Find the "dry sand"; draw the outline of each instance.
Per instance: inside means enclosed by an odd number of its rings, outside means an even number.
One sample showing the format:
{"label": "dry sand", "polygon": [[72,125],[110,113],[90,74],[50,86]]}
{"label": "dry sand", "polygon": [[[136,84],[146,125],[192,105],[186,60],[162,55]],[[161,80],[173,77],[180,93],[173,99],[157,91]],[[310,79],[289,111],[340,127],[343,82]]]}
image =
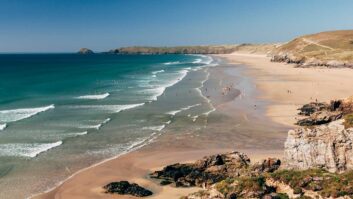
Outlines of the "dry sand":
{"label": "dry sand", "polygon": [[287,125],[294,125],[298,107],[311,101],[329,101],[333,99],[339,99],[348,97],[353,95],[353,70],[346,68],[296,68],[294,64],[276,63],[270,62],[270,59],[264,55],[248,54],[235,53],[227,55],[220,56],[226,58],[232,63],[239,63],[246,64],[248,67],[247,74],[255,79],[257,87],[261,90],[263,94],[260,98],[271,100],[272,104],[267,107],[267,115],[276,122]]}
{"label": "dry sand", "polygon": [[[242,63],[247,67],[239,65],[216,67],[211,70],[210,80],[204,84],[208,89],[206,95],[210,95],[217,110],[210,119],[204,132],[198,135],[187,132],[181,135],[175,135],[171,132],[165,133],[155,142],[134,152],[125,155],[79,173],[48,193],[35,197],[40,198],[74,199],[83,198],[134,198],[129,196],[109,195],[103,193],[102,186],[112,181],[125,180],[138,183],[156,193],[151,198],[164,198],[173,199],[198,190],[198,188],[184,189],[177,189],[169,186],[161,187],[158,183],[146,177],[149,172],[166,165],[178,162],[187,162],[195,160],[207,155],[230,151],[234,149],[247,153],[253,161],[269,157],[281,157],[283,152],[283,145],[289,125],[293,124],[298,106],[316,99],[320,101],[347,97],[353,93],[353,69],[345,69],[296,68],[292,65],[277,63],[271,63],[268,58],[263,55],[242,54],[220,55],[233,63]],[[229,85],[235,85],[226,96],[217,91]]]}

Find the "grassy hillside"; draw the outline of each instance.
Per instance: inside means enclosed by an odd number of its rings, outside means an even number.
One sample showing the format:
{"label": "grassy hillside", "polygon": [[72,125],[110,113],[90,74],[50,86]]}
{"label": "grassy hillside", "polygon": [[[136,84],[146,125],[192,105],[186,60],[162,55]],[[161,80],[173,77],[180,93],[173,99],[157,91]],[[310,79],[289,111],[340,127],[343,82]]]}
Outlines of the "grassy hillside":
{"label": "grassy hillside", "polygon": [[[281,46],[274,51],[274,55],[279,59],[273,61],[283,61],[299,63],[305,63],[308,65],[323,65],[333,63],[340,64],[340,65],[344,64],[348,65],[353,63],[353,30],[345,30],[341,31],[335,31],[325,32],[299,37]],[[287,56],[287,60],[286,60],[284,56]]]}

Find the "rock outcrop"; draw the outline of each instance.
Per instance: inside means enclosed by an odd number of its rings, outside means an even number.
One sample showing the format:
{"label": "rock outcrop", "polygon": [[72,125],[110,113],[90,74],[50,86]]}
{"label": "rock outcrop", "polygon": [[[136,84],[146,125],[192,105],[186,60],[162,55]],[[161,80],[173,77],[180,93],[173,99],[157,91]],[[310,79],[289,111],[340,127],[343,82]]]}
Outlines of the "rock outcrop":
{"label": "rock outcrop", "polygon": [[87,48],[81,48],[78,52],[78,54],[93,54],[95,53],[91,50]]}
{"label": "rock outcrop", "polygon": [[108,193],[124,195],[126,194],[138,197],[144,197],[149,196],[153,194],[151,191],[144,188],[135,183],[131,183],[131,184],[127,181],[121,181],[119,182],[113,182],[108,184],[103,187],[106,191],[106,193]]}
{"label": "rock outcrop", "polygon": [[288,168],[302,169],[317,168],[322,168],[332,172],[342,172],[348,169],[353,169],[353,128],[345,129],[343,124],[343,120],[337,120],[326,125],[322,125],[309,128],[300,128],[288,131],[288,136],[285,145],[285,163]]}
{"label": "rock outcrop", "polygon": [[329,103],[313,102],[305,105],[299,109],[299,115],[304,116],[304,119],[299,119],[297,124],[306,127],[301,127],[294,130],[290,130],[285,144],[285,163],[288,168],[302,169],[317,168],[325,169],[331,172],[342,172],[348,169],[353,169],[353,107],[353,97],[342,100],[333,100]]}
{"label": "rock outcrop", "polygon": [[[161,184],[172,184],[177,187],[190,187],[194,186],[203,187],[207,187],[228,177],[236,177],[244,175],[247,175],[251,172],[260,172],[266,169],[271,169],[278,168],[280,164],[280,161],[274,160],[270,163],[266,161],[263,162],[264,165],[260,164],[256,168],[252,169],[250,167],[250,160],[245,154],[237,152],[231,152],[231,153],[215,155],[207,157],[197,161],[193,164],[176,164],[167,166],[160,171],[156,171],[150,174],[150,177],[160,179],[162,179]],[[278,164],[278,167],[273,165]]]}
{"label": "rock outcrop", "polygon": [[345,114],[349,114],[353,111],[352,106],[353,108],[353,104],[351,99],[346,99],[344,100],[333,100],[329,103],[315,102],[313,102],[306,104],[297,110],[301,111],[299,113],[300,116],[304,116],[306,118],[300,119],[298,120],[296,124],[300,126],[311,126],[325,124],[341,119]]}
{"label": "rock outcrop", "polygon": [[237,152],[230,152],[232,153],[220,154],[206,157],[191,164],[176,164],[167,166],[160,171],[156,171],[150,174],[150,177],[160,179],[162,180],[160,184],[163,185],[172,184],[177,187],[190,187],[194,186],[203,187],[208,187],[227,178],[232,178],[244,176],[256,176],[264,172],[272,172],[278,169],[281,164],[281,160],[274,158],[270,158],[261,162],[251,165],[250,164],[250,160],[247,155]]}

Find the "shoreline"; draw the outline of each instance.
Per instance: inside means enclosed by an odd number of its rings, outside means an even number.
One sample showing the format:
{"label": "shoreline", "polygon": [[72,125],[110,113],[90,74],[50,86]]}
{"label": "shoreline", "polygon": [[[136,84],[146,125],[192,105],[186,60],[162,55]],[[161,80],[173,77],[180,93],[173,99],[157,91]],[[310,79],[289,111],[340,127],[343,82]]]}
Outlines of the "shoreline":
{"label": "shoreline", "polygon": [[[222,126],[218,126],[218,122],[211,122],[210,127],[206,130],[211,133],[212,129],[224,128],[223,132],[219,133],[227,136],[212,135],[202,136],[196,138],[192,135],[189,141],[184,140],[176,135],[162,135],[154,142],[144,146],[134,151],[108,159],[79,171],[67,179],[63,181],[57,186],[45,192],[33,196],[30,198],[103,198],[109,196],[102,193],[101,187],[112,181],[121,180],[131,180],[151,189],[155,194],[150,198],[163,198],[163,194],[167,194],[169,198],[174,192],[175,199],[199,189],[179,189],[175,192],[176,188],[166,187],[161,187],[146,177],[149,172],[172,163],[193,161],[201,158],[207,155],[231,151],[235,149],[248,153],[252,160],[258,160],[270,157],[281,157],[282,153],[283,143],[280,148],[272,147],[263,148],[270,143],[272,139],[281,136],[278,143],[283,141],[286,127],[274,125],[277,132],[272,135],[258,135],[258,131],[263,132],[259,129],[269,121],[262,116],[266,103],[262,103],[263,100],[257,101],[258,93],[254,93],[256,89],[250,87],[248,80],[242,80],[245,85],[239,97],[235,94],[231,96],[231,100],[224,98],[223,94],[219,93],[217,89],[227,80],[235,85],[240,84],[232,73],[239,72],[243,73],[246,67],[222,63],[222,66],[210,67],[208,69],[212,70],[210,79],[204,82],[204,87],[217,91],[210,95],[214,96],[210,98],[212,104],[216,109],[215,114],[219,114],[226,118],[226,122],[220,122]],[[234,128],[242,128],[240,135],[231,135],[229,127],[234,120],[241,121]],[[255,130],[250,128],[252,118],[261,120],[258,124],[259,128],[255,126]],[[135,198],[129,196],[109,195],[115,198]],[[145,168],[136,167],[132,166],[142,161]],[[112,167],[122,172],[108,174],[107,171],[112,171]],[[97,178],[96,182],[92,184],[85,184],[92,178]],[[252,149],[252,146],[258,142],[262,143]],[[219,141],[212,141],[214,136],[218,137]],[[235,136],[239,138],[240,140],[230,139]],[[233,94],[238,88],[235,86],[236,89],[231,89]],[[172,139],[181,140],[170,143]],[[257,109],[253,107],[253,104],[258,104]],[[249,128],[253,135],[246,132]],[[237,71],[230,71],[237,67]],[[205,92],[205,90],[200,88],[201,92]],[[246,140],[243,144],[241,140]]]}

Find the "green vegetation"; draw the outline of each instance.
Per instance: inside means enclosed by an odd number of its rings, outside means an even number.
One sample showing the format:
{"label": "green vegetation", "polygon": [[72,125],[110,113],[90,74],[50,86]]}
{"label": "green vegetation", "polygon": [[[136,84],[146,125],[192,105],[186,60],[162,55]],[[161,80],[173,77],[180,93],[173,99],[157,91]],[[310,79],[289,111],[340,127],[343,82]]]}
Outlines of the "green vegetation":
{"label": "green vegetation", "polygon": [[268,188],[265,184],[265,180],[264,176],[260,176],[256,177],[242,177],[230,179],[227,179],[220,182],[215,185],[215,189],[221,193],[227,198],[231,195],[236,195],[238,199],[239,198],[259,197],[264,194],[268,192],[267,188]]}
{"label": "green vegetation", "polygon": [[348,114],[344,116],[344,121],[345,119],[344,125],[346,129],[348,128],[352,128],[353,126],[353,113],[349,114]]}
{"label": "green vegetation", "polygon": [[302,189],[316,191],[324,197],[334,197],[346,196],[353,197],[353,171],[349,171],[341,174],[330,173],[324,170],[320,169],[311,169],[302,171],[292,170],[283,170],[277,171],[269,175],[275,180],[280,181],[288,185],[296,191]]}

